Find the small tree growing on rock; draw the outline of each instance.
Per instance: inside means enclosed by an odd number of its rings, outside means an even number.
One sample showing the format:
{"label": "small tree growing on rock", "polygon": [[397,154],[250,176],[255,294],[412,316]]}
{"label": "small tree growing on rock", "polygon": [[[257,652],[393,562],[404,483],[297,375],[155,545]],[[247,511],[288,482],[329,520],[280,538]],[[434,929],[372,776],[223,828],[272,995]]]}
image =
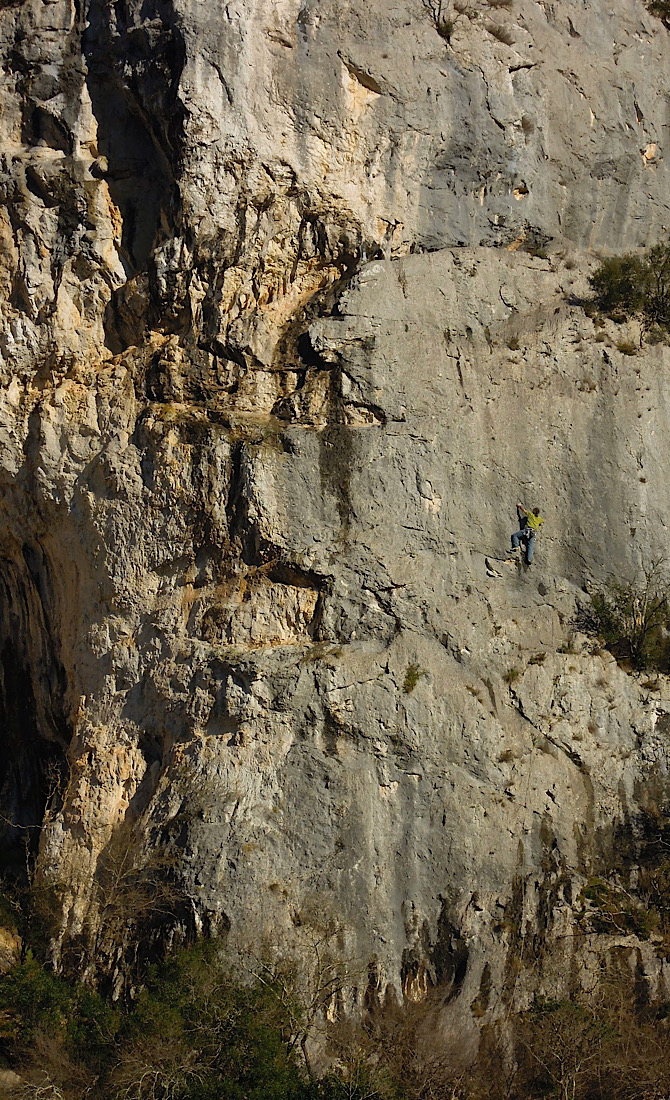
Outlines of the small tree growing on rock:
{"label": "small tree growing on rock", "polygon": [[589,279],[590,284],[595,293],[597,306],[606,313],[635,316],[640,320],[644,329],[657,326],[666,332],[670,331],[670,244],[657,244],[642,256],[630,254],[605,259]]}
{"label": "small tree growing on rock", "polygon": [[659,17],[666,27],[670,28],[670,0],[648,0],[647,7],[651,15]]}
{"label": "small tree growing on rock", "polygon": [[603,1047],[609,1040],[609,1030],[601,1018],[588,1007],[575,1001],[539,1001],[519,1019],[517,1034],[517,1055],[524,1080],[531,1085],[530,1094],[536,1096],[551,1096],[561,1100],[572,1100],[588,1094],[588,1090],[597,1076],[594,1069],[602,1057]]}
{"label": "small tree growing on rock", "polygon": [[429,14],[439,35],[448,43],[449,43],[454,26],[454,20],[446,15],[442,0],[423,0],[423,6]]}
{"label": "small tree growing on rock", "polygon": [[611,580],[604,588],[593,595],[590,609],[585,614],[584,627],[600,635],[608,649],[619,659],[629,660],[636,669],[646,668],[667,671],[670,666],[670,583],[665,574],[663,560],[657,560],[645,571],[640,580],[628,581]]}

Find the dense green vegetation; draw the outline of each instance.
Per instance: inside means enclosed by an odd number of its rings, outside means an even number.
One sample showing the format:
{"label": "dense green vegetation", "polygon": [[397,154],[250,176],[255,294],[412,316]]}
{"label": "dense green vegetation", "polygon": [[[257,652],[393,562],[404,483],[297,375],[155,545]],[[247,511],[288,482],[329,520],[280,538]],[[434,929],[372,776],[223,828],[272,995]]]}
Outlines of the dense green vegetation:
{"label": "dense green vegetation", "polygon": [[270,982],[235,983],[216,943],[208,942],[177,953],[164,964],[150,968],[144,989],[131,1004],[115,1004],[79,983],[70,983],[54,974],[28,951],[23,962],[0,981],[0,1050],[5,1062],[26,1077],[29,1093],[75,1100],[84,1096],[141,1100],[329,1100],[360,1100],[366,1093],[335,1075],[311,1080],[295,1040],[296,1008],[288,1005],[280,987]]}
{"label": "dense green vegetation", "polygon": [[631,316],[638,318],[649,333],[656,338],[664,338],[670,330],[670,245],[658,244],[642,255],[629,254],[605,259],[590,278],[590,284],[595,293],[595,304],[604,312],[621,320]]}
{"label": "dense green vegetation", "polygon": [[[479,1057],[474,1064],[464,1060],[459,1044],[451,1049],[434,1043],[441,1001],[438,990],[423,1003],[375,1009],[362,1020],[331,1024],[326,1042],[333,1069],[318,1079],[311,1076],[299,1048],[296,1020],[304,1020],[304,1006],[287,1003],[284,984],[261,978],[246,984],[235,980],[218,944],[209,942],[184,950],[149,970],[143,990],[129,1003],[115,1003],[82,985],[59,978],[28,951],[23,961],[0,981],[0,1053],[5,1066],[18,1070],[24,1081],[19,1097],[49,1100],[324,1100],[543,1100],[660,1100],[670,1094],[670,1039],[666,1022],[667,1006],[650,1004],[635,987],[625,948],[614,949],[599,984],[582,999],[537,1002],[527,1011],[508,1017],[502,1031],[484,1027]],[[584,890],[584,919],[593,929],[604,920],[603,932],[650,931],[657,921],[641,929],[639,910],[632,929],[628,908],[606,883],[594,879]]]}

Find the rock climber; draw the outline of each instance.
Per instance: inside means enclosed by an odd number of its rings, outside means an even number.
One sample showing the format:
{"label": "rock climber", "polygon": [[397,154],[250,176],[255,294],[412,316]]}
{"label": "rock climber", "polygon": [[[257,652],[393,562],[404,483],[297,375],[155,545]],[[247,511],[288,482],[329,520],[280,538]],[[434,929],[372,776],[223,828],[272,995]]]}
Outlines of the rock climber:
{"label": "rock climber", "polygon": [[540,515],[539,508],[535,507],[531,510],[526,509],[521,502],[517,502],[517,511],[519,522],[519,529],[511,535],[512,546],[510,554],[514,554],[518,551],[521,540],[525,543],[526,553],[526,562],[529,566],[533,559],[535,539],[544,520]]}

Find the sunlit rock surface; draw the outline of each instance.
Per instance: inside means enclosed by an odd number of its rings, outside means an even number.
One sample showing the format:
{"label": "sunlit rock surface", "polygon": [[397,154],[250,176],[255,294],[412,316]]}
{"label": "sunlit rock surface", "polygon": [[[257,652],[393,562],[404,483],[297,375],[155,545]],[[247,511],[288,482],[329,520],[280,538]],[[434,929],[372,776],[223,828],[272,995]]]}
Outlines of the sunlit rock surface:
{"label": "sunlit rock surface", "polygon": [[[592,875],[609,876],[635,893],[636,872],[667,833],[670,683],[663,677],[627,673],[578,629],[578,609],[610,575],[630,579],[667,554],[670,351],[661,344],[626,355],[616,345],[640,342],[635,325],[597,327],[580,306],[597,254],[657,242],[670,219],[666,162],[668,31],[637,2],[473,4],[453,18],[449,42],[421,0],[355,3],[90,0],[87,6],[33,0],[0,8],[2,58],[0,310],[0,622],[1,833],[17,865],[28,830],[44,873],[66,889],[61,939],[119,976],[130,945],[115,953],[105,939],[103,871],[123,827],[134,837],[131,863],[168,870],[179,891],[178,932],[223,931],[233,944],[301,953],[323,935],[349,968],[349,1006],[369,996],[421,998],[432,985],[444,989],[444,1026],[474,1035],[484,1021],[581,984],[613,942],[632,950],[653,993],[663,994],[666,965],[653,938],[595,933],[581,890]],[[519,498],[547,519],[532,568],[493,561],[507,547]]]}

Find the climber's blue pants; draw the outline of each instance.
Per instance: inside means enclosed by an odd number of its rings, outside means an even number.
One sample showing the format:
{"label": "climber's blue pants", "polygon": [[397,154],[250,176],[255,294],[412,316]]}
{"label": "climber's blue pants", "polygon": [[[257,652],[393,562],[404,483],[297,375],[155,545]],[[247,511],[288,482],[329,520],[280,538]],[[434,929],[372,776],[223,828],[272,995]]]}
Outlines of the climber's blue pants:
{"label": "climber's blue pants", "polygon": [[529,565],[532,561],[534,550],[535,533],[528,528],[524,528],[515,532],[511,537],[512,545],[516,550],[522,540],[526,542],[526,560]]}

